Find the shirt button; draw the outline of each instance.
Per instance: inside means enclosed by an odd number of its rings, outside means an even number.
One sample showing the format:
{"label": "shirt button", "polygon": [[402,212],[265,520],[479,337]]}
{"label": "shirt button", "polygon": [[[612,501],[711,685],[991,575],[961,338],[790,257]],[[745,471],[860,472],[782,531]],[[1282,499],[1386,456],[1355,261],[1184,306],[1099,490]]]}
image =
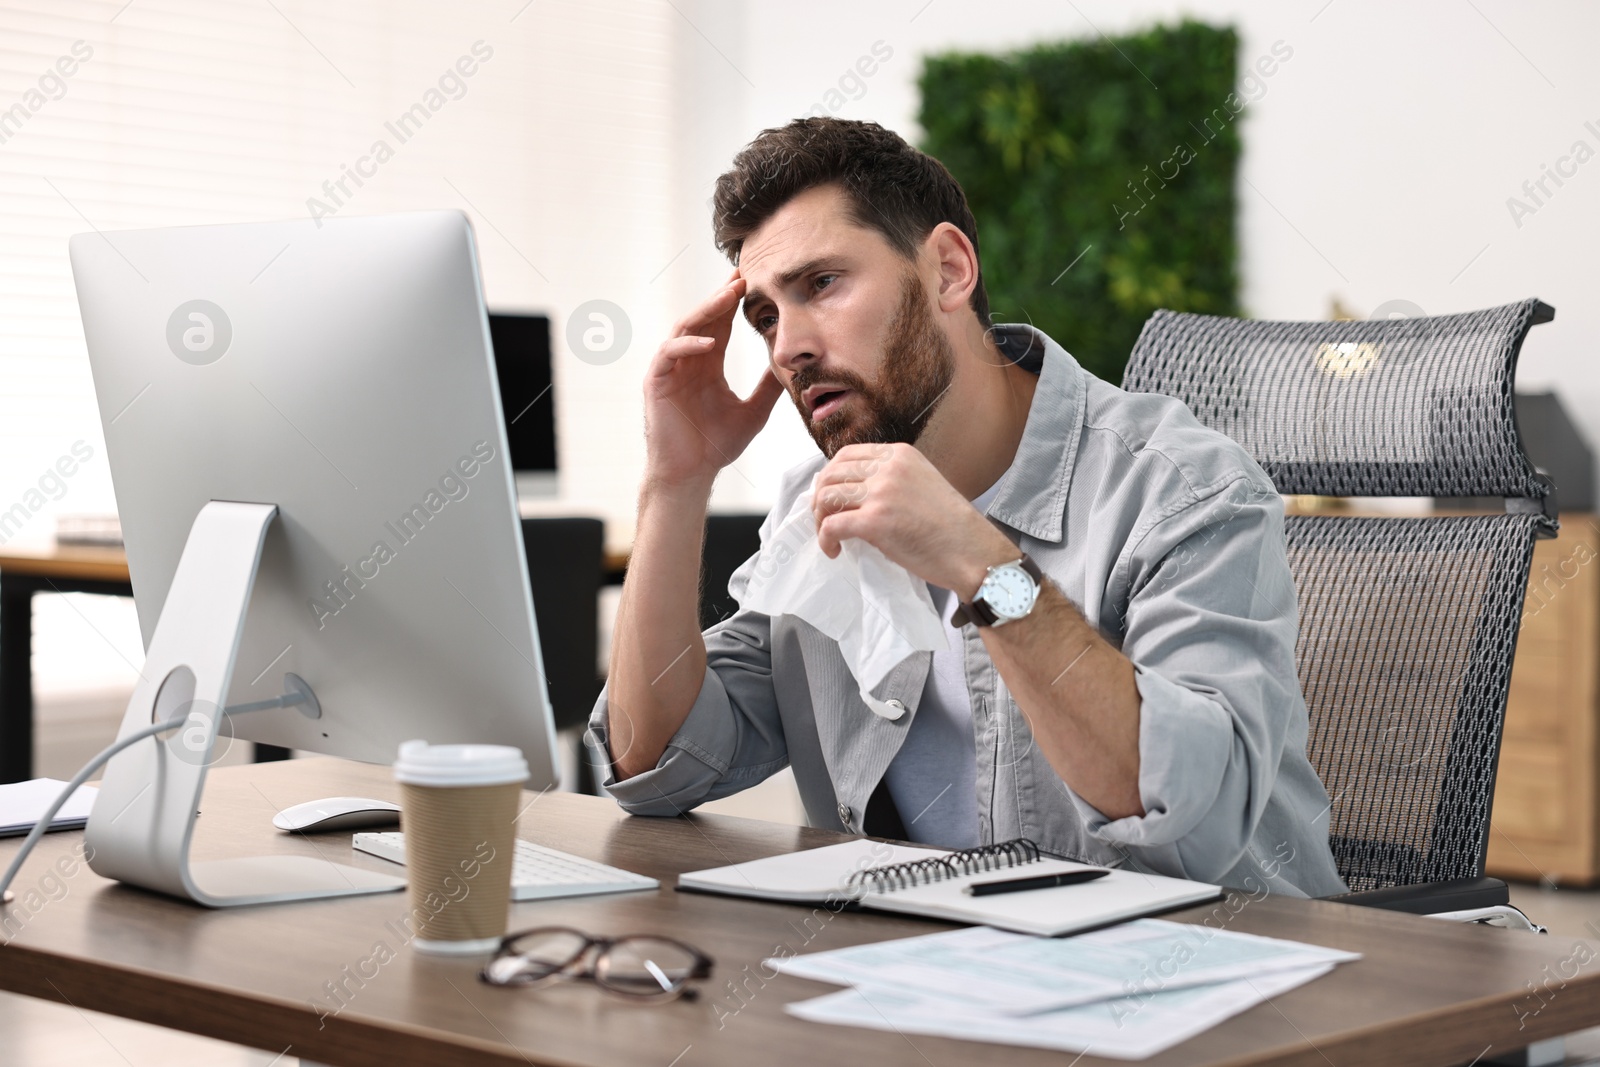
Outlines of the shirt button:
{"label": "shirt button", "polygon": [[842,802],[838,807],[838,813],[840,820],[847,828],[850,826],[851,816],[850,808]]}
{"label": "shirt button", "polygon": [[888,721],[897,721],[905,716],[907,709],[905,704],[896,698],[882,702],[867,696],[867,704],[872,713]]}

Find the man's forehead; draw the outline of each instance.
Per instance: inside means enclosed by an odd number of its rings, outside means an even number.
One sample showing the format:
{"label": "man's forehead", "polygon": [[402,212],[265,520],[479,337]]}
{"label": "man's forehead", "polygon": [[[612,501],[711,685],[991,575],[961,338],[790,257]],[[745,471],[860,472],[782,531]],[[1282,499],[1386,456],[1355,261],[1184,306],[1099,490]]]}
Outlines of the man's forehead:
{"label": "man's forehead", "polygon": [[871,231],[859,224],[850,213],[847,199],[834,187],[819,187],[800,194],[784,205],[742,244],[739,260],[739,272],[753,285],[782,276],[795,266],[823,257],[844,253],[853,246],[858,248],[862,233]]}

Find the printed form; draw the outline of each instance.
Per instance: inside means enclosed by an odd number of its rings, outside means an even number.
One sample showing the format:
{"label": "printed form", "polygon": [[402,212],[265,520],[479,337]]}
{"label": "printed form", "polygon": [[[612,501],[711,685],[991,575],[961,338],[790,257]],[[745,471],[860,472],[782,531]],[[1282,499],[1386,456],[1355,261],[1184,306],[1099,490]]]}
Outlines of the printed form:
{"label": "printed form", "polygon": [[979,927],[766,962],[768,966],[793,976],[852,986],[849,990],[787,1006],[789,1013],[813,1021],[1039,1047],[1129,1059],[1146,1058],[1280,993],[1319,977],[1359,954],[1197,925],[1146,919],[1069,938],[1040,938]]}

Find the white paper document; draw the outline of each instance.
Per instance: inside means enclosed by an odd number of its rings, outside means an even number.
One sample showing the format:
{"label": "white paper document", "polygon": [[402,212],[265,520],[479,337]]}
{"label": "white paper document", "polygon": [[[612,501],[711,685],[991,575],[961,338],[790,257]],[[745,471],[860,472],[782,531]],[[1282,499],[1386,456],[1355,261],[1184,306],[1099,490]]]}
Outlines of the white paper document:
{"label": "white paper document", "polygon": [[767,961],[766,966],[797,977],[840,984],[914,990],[1003,1016],[1019,1016],[1121,997],[1330,965],[1359,958],[1355,953],[1195,925],[1145,919],[1068,938],[1042,938],[979,927]]}
{"label": "white paper document", "polygon": [[[31,830],[68,783],[48,778],[40,778],[0,786],[0,837],[26,834]],[[86,824],[98,790],[93,786],[85,785],[79,787],[63,806],[51,823],[51,830],[80,829]]]}
{"label": "white paper document", "polygon": [[905,988],[874,986],[855,988],[786,1006],[787,1013],[814,1022],[848,1025],[886,1031],[1036,1047],[1120,1059],[1144,1059],[1188,1039],[1264,1001],[1328,973],[1336,964],[1329,963],[1209,985],[1155,992],[1022,1017],[997,1015],[961,1006],[950,999]]}

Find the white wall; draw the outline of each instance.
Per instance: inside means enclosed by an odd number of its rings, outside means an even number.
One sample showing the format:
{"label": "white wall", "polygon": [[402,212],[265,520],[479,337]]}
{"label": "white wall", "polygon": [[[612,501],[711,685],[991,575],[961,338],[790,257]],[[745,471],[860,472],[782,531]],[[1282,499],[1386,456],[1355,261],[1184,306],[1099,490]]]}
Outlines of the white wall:
{"label": "white wall", "polygon": [[[1243,306],[1253,317],[1324,319],[1334,296],[1362,314],[1391,299],[1410,300],[1432,314],[1480,308],[1536,295],[1558,308],[1557,320],[1530,333],[1518,383],[1525,388],[1553,386],[1592,444],[1600,448],[1600,305],[1592,297],[1600,278],[1600,155],[1516,225],[1505,202],[1581,139],[1600,154],[1600,70],[1591,53],[1600,36],[1600,5],[1577,2],[1306,0],[1160,2],[1156,0],[994,0],[981,4],[921,0],[869,3],[823,0],[811,4],[755,3],[719,44],[754,86],[744,85],[714,60],[694,71],[701,81],[742,93],[744,137],[812,109],[855,61],[881,39],[894,54],[836,114],[881,122],[915,140],[921,56],[951,49],[1001,51],[1047,40],[1115,34],[1184,16],[1239,28],[1242,67],[1282,42],[1292,50],[1242,119],[1245,148],[1239,197]],[[792,411],[782,411],[744,467],[767,488],[784,463],[798,460],[809,446]],[[711,149],[694,165],[707,184],[728,162],[727,140],[703,132],[698,145]],[[720,278],[714,263],[696,279],[707,288]],[[1078,250],[1063,248],[1063,268]]]}
{"label": "white wall", "polygon": [[[265,5],[249,0],[65,0],[48,5],[0,2],[0,110],[26,97],[44,71],[78,39],[89,53],[61,98],[44,104],[0,151],[0,509],[18,499],[77,436],[96,451],[65,497],[36,513],[18,540],[49,539],[54,512],[114,509],[66,254],[66,238],[75,232],[304,217],[314,197],[341,216],[446,207],[467,210],[476,227],[487,298],[492,308],[548,310],[556,321],[560,448],[573,506],[606,508],[613,470],[634,470],[641,452],[637,433],[618,433],[595,413],[636,407],[638,359],[600,367],[572,358],[561,338],[566,313],[587,299],[606,298],[624,307],[639,337],[660,334],[672,301],[651,279],[681,245],[671,186],[677,17],[669,5],[628,0],[521,0],[459,8],[423,0]],[[476,44],[488,57],[421,130],[401,144],[386,127]],[[395,152],[344,203],[322,190],[382,138]]]}
{"label": "white wall", "polygon": [[[0,2],[0,112],[23,100],[77,40],[92,54],[19,128],[0,140],[0,512],[21,501],[76,438],[88,441],[95,457],[7,543],[48,542],[57,512],[104,513],[115,509],[66,252],[67,237],[83,231],[305,217],[311,199],[381,138],[396,141],[384,125],[420,99],[477,41],[494,53],[450,100],[336,211],[339,216],[446,207],[466,210],[473,219],[491,308],[547,310],[555,320],[557,420],[567,510],[608,515],[629,535],[633,489],[643,454],[638,419],[642,340],[621,362],[595,366],[568,352],[562,327],[572,308],[597,297],[623,306],[639,339],[660,335],[677,300],[655,278],[685,244],[673,177],[680,20],[668,3],[621,0],[511,0],[467,6],[423,0],[354,0],[331,7],[301,0],[52,0],[51,4]],[[39,598],[35,666],[42,694],[91,689],[131,681],[140,652],[129,602]]]}

